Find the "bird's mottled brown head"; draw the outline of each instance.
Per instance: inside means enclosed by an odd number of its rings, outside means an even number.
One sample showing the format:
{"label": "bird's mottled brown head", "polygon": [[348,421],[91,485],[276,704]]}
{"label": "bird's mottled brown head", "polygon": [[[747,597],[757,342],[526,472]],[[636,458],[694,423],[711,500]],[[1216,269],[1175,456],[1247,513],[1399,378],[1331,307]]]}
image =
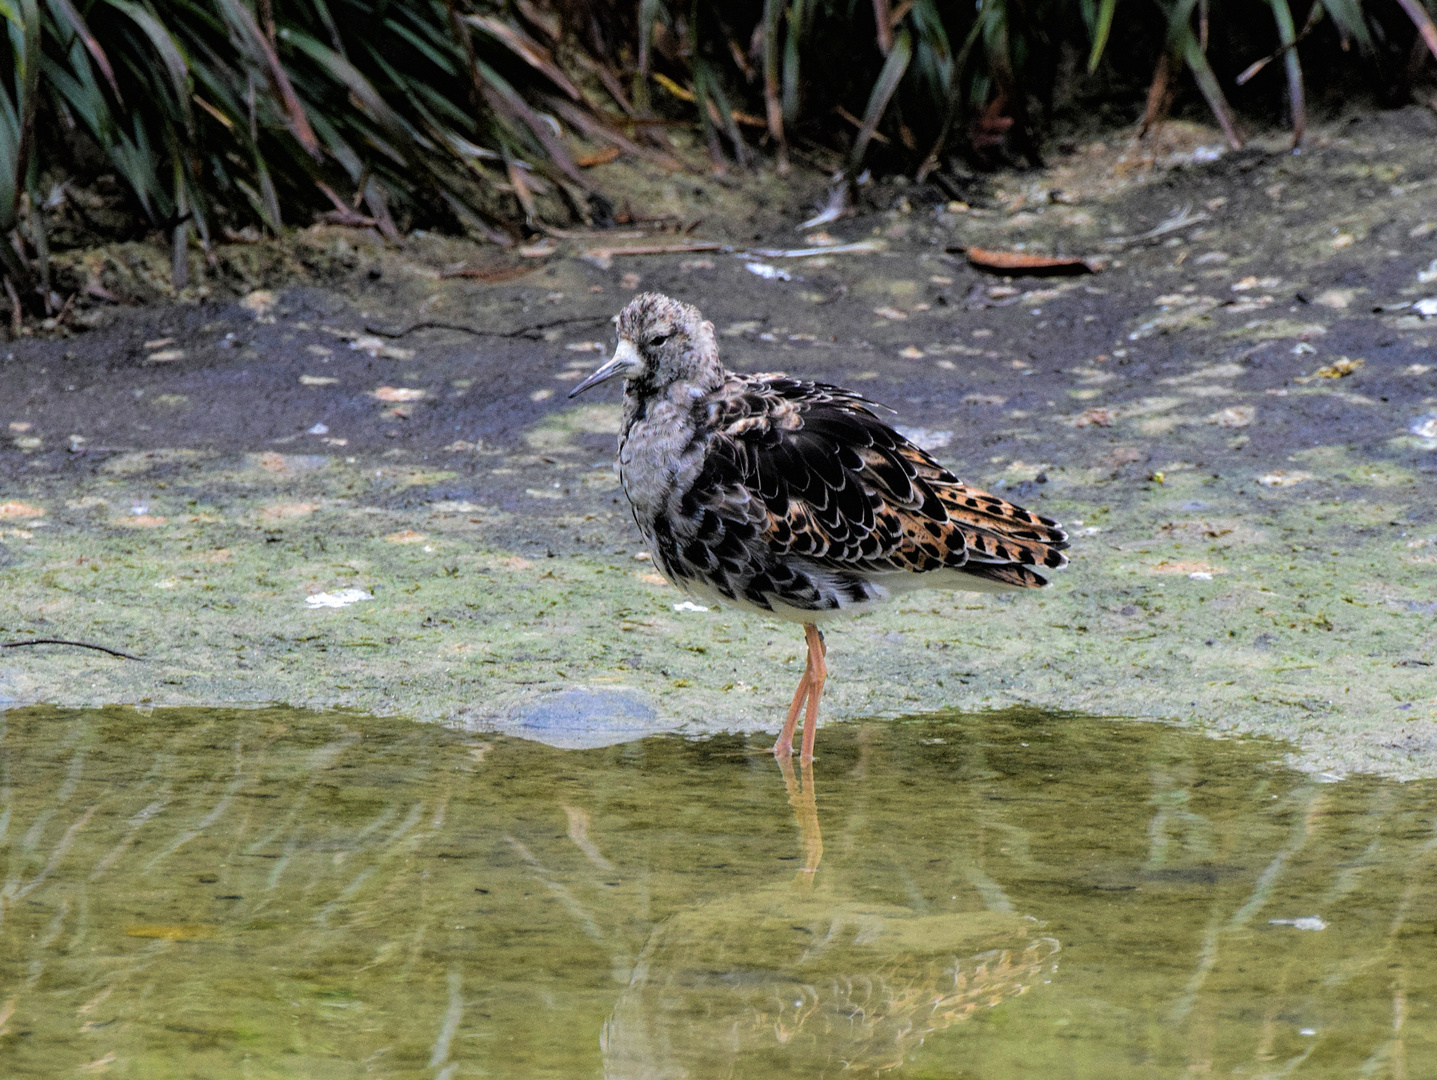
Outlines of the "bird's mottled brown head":
{"label": "bird's mottled brown head", "polygon": [[655,394],[679,383],[690,385],[702,392],[716,387],[722,378],[712,323],[705,321],[697,308],[657,293],[643,293],[631,300],[615,319],[619,341],[613,357],[570,392],[570,398],[613,377],[624,376],[631,390]]}

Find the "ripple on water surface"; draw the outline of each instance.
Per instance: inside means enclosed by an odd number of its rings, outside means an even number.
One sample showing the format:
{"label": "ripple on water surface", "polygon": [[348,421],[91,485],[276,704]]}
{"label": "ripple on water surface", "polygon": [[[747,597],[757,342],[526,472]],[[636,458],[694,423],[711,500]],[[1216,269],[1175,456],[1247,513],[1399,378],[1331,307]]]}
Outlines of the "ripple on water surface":
{"label": "ripple on water surface", "polygon": [[739,736],[688,742],[670,736],[582,751],[363,716],[279,710],[21,710],[0,714],[0,1074],[9,1077],[600,1077],[650,1080],[785,1076],[1133,1078],[1211,1075],[1411,1078],[1437,1076],[1437,837],[1432,785],[1362,780],[1325,785],[1279,766],[1273,745],[1219,741],[1165,726],[1015,712],[826,727],[812,785]]}

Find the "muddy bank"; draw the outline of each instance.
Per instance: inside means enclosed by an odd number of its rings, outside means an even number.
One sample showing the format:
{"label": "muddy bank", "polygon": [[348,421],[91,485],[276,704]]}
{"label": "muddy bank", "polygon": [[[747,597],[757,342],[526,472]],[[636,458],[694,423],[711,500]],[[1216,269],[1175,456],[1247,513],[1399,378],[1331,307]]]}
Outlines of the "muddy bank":
{"label": "muddy bank", "polygon": [[[1027,703],[1110,715],[1160,717],[1288,738],[1307,769],[1437,775],[1437,595],[1437,363],[1424,298],[1437,296],[1437,117],[1417,108],[1333,125],[1297,158],[1272,145],[1224,155],[1201,129],[1175,128],[1158,148],[1089,145],[1048,172],[995,177],[960,204],[911,188],[885,186],[817,238],[797,232],[822,184],[638,178],[646,205],[691,229],[559,238],[525,258],[424,236],[390,248],[354,230],[311,230],[304,243],[332,259],[324,273],[237,274],[174,303],[81,312],[93,330],[17,341],[0,353],[0,628],[6,641],[48,636],[91,641],[147,657],[145,664],[48,646],[0,652],[0,700],[65,704],[281,702],[400,713],[476,727],[574,723],[593,731],[775,729],[802,665],[794,630],[734,612],[691,612],[644,561],[611,469],[617,390],[571,405],[563,395],[609,348],[608,318],[639,288],[657,288],[700,305],[718,328],[726,363],[854,385],[896,409],[898,422],[960,474],[1073,525],[1073,566],[1044,594],[1001,599],[924,593],[834,628],[829,720]],[[1078,278],[1012,281],[974,270],[954,247],[1094,255],[1102,272]],[[719,250],[608,256],[603,247],[695,245],[709,239]],[[830,244],[861,247],[796,259],[732,254]]]}

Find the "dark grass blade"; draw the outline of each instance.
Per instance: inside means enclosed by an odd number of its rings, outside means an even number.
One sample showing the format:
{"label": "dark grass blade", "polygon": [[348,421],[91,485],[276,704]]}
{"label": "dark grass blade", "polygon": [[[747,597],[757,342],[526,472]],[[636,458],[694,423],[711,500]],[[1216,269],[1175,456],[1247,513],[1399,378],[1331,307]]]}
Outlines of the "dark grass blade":
{"label": "dark grass blade", "polygon": [[1320,0],[1321,7],[1326,11],[1338,28],[1344,41],[1350,40],[1355,41],[1363,53],[1373,52],[1374,44],[1362,10],[1360,0]]}
{"label": "dark grass blade", "polygon": [[1426,46],[1433,56],[1437,58],[1437,28],[1431,16],[1419,0],[1395,0],[1412,21]]}
{"label": "dark grass blade", "polygon": [[123,104],[119,86],[109,59],[83,17],[75,8],[70,0],[49,0],[51,11],[56,20],[66,26],[78,36],[93,59],[119,103]]}
{"label": "dark grass blade", "polygon": [[[34,306],[49,232],[39,210],[24,218],[21,192],[55,163],[58,132],[34,128],[66,117],[131,191],[137,211],[171,235],[176,281],[187,271],[187,244],[196,236],[208,247],[212,229],[262,221],[272,231],[320,212],[355,217],[392,237],[416,223],[462,230],[510,244],[524,226],[583,219],[593,181],[574,162],[575,141],[607,143],[672,171],[686,166],[662,148],[661,129],[628,121],[653,119],[647,86],[660,77],[698,108],[662,97],[665,123],[697,121],[719,160],[747,161],[753,153],[740,125],[758,126],[781,163],[792,145],[830,162],[840,140],[834,106],[862,113],[844,167],[851,180],[884,141],[883,165],[931,174],[948,153],[968,149],[980,167],[1001,163],[1012,147],[1037,160],[1026,108],[1053,90],[1060,49],[1074,48],[1100,80],[1132,80],[1161,54],[1152,120],[1187,67],[1231,146],[1242,145],[1236,118],[1214,71],[1242,66],[1206,49],[1207,0],[1165,0],[1119,5],[1118,0],[867,0],[688,0],[555,0],[167,0],[5,0],[10,49],[0,91],[0,231],[21,233],[0,242],[0,267]],[[1398,7],[1437,56],[1437,28],[1423,0],[1314,0],[1301,33],[1294,30],[1291,0],[1267,0],[1260,27],[1246,7],[1212,6],[1227,32],[1213,36],[1214,48],[1231,49],[1244,33],[1267,42],[1273,17],[1281,47],[1243,74],[1282,57],[1295,141],[1305,133],[1306,80],[1296,48],[1310,35],[1331,34],[1369,54],[1375,50],[1370,20]],[[605,116],[588,96],[600,82],[629,117]],[[754,76],[741,31],[756,24]],[[632,72],[631,98],[618,80]],[[41,93],[56,105],[37,112]]]}
{"label": "dark grass blade", "polygon": [[850,179],[857,176],[869,144],[912,58],[913,46],[911,33],[904,27],[894,38],[881,72],[870,93],[862,124],[849,155],[846,171]]}
{"label": "dark grass blade", "polygon": [[312,154],[318,152],[318,144],[303,107],[273,46],[257,25],[251,12],[238,0],[214,0],[217,6],[228,23],[235,38],[243,48],[262,59],[267,67],[273,87],[284,104],[285,113],[296,138]]}
{"label": "dark grass blade", "polygon": [[788,169],[787,151],[780,83],[780,43],[783,8],[781,0],[764,0],[762,27],[763,62],[762,67],[765,114],[769,133],[777,145],[779,158],[778,166],[780,173]]}
{"label": "dark grass blade", "polygon": [[1283,52],[1288,86],[1290,117],[1293,131],[1292,144],[1294,148],[1300,145],[1305,132],[1306,120],[1303,79],[1302,71],[1297,51],[1297,37],[1293,20],[1287,0],[1267,0],[1273,12]]}
{"label": "dark grass blade", "polygon": [[1086,70],[1091,74],[1096,71],[1099,62],[1108,42],[1117,5],[1117,0],[1102,0],[1089,23],[1091,46]]}

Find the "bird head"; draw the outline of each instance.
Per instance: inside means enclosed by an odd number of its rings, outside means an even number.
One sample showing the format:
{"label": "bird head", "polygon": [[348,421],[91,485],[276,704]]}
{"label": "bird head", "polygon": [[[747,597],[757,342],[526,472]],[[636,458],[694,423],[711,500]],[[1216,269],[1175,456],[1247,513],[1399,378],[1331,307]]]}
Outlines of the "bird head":
{"label": "bird head", "polygon": [[619,341],[612,358],[574,388],[569,394],[570,398],[612,378],[623,376],[629,384],[644,386],[654,393],[677,383],[686,383],[706,389],[718,384],[722,377],[712,323],[705,321],[697,308],[658,293],[643,293],[631,300],[615,319]]}

